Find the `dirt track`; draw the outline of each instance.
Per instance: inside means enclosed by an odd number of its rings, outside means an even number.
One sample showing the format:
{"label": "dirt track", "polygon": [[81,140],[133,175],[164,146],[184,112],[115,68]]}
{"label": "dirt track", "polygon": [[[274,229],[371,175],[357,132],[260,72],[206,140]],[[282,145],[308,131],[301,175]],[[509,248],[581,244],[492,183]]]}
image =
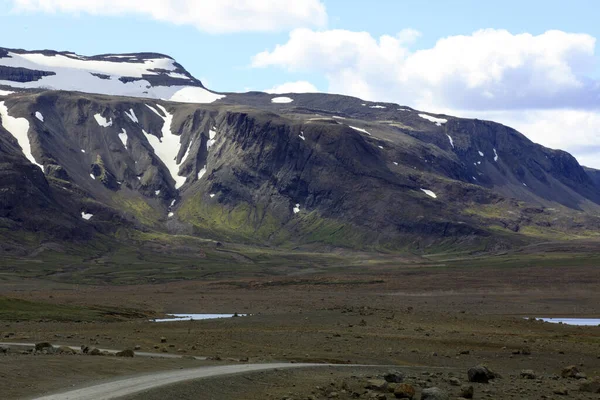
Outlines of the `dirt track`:
{"label": "dirt track", "polygon": [[234,365],[211,367],[204,367],[193,369],[156,373],[116,380],[115,381],[62,393],[37,398],[34,400],[103,400],[114,399],[190,380],[235,374],[278,369],[287,369],[326,366],[328,365],[310,364],[295,364],[278,363],[274,364],[254,364]]}

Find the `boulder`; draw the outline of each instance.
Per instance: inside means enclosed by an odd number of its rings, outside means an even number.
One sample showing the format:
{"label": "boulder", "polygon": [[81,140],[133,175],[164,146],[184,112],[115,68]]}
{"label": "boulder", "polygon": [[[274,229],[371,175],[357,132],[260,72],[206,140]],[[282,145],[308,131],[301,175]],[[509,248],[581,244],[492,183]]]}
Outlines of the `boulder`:
{"label": "boulder", "polygon": [[386,380],[380,379],[370,379],[365,386],[366,389],[381,391],[386,391],[388,386],[388,382]]}
{"label": "boulder", "polygon": [[474,389],[472,385],[462,385],[461,388],[461,397],[462,397],[466,399],[472,399],[474,396]]}
{"label": "boulder", "polygon": [[384,378],[386,382],[391,383],[402,383],[404,379],[404,375],[400,372],[396,371],[389,371],[388,373],[384,374]]}
{"label": "boulder", "polygon": [[35,345],[35,350],[39,352],[50,349],[53,349],[53,345],[51,343],[47,342],[40,342]]}
{"label": "boulder", "polygon": [[416,393],[415,389],[412,385],[404,383],[403,383],[399,385],[398,385],[394,391],[394,395],[396,398],[403,399],[413,399]]}
{"label": "boulder", "polygon": [[99,349],[95,348],[91,348],[93,349],[89,350],[87,354],[91,355],[92,356],[98,356],[102,355],[102,353]]}
{"label": "boulder", "polygon": [[9,349],[9,348],[4,346],[0,346],[0,354],[8,354],[10,350]]}
{"label": "boulder", "polygon": [[560,375],[564,378],[575,378],[580,371],[579,370],[576,366],[573,365],[565,367],[562,371]]}
{"label": "boulder", "polygon": [[167,342],[167,338],[165,337],[161,337],[160,340],[161,343],[165,343]]}
{"label": "boulder", "polygon": [[532,380],[537,378],[537,376],[533,370],[527,369],[529,370],[522,370],[520,374],[520,377],[524,379],[530,379]]}
{"label": "boulder", "polygon": [[495,379],[500,376],[484,365],[479,365],[474,367],[473,367],[468,370],[468,376],[469,382],[482,383],[487,383],[491,380]]}
{"label": "boulder", "polygon": [[559,387],[561,388],[554,389],[553,392],[554,394],[558,395],[567,396],[569,393],[568,389],[565,387]]}
{"label": "boulder", "polygon": [[130,349],[128,349],[115,353],[116,357],[133,358],[135,355],[134,351]]}
{"label": "boulder", "polygon": [[428,388],[423,390],[421,396],[421,400],[449,400],[449,396],[448,395],[445,391],[441,389],[436,387],[431,387],[433,388]]}
{"label": "boulder", "polygon": [[458,378],[454,377],[453,377],[449,379],[448,382],[451,386],[461,386],[461,382]]}

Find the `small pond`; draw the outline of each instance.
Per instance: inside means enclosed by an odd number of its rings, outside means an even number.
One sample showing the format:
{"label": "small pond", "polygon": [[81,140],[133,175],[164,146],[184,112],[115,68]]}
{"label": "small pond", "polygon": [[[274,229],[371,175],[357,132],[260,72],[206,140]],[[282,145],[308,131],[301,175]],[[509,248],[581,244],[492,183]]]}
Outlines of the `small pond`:
{"label": "small pond", "polygon": [[188,321],[192,320],[194,321],[201,320],[216,319],[231,318],[236,315],[240,317],[247,316],[244,314],[169,314],[168,318],[160,319],[155,319],[151,321],[156,322],[167,322]]}
{"label": "small pond", "polygon": [[536,318],[545,322],[560,324],[559,323],[568,325],[581,326],[600,326],[600,319],[594,318]]}

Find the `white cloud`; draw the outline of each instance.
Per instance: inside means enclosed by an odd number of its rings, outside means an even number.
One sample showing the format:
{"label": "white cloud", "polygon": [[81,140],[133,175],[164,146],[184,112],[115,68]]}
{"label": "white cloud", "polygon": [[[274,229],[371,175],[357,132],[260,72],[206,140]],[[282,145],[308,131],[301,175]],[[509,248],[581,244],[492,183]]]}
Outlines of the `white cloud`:
{"label": "white cloud", "polygon": [[292,1],[272,0],[12,0],[16,12],[75,13],[113,16],[127,14],[141,14],[157,20],[182,25],[191,25],[200,30],[212,33],[225,33],[247,31],[276,31],[305,26],[323,27],[327,22],[326,8],[320,0],[296,0]]}
{"label": "white cloud", "polygon": [[319,91],[314,85],[309,82],[305,81],[297,81],[293,82],[287,82],[264,91],[267,93],[274,94],[297,93],[314,93]]}
{"label": "white cloud", "polygon": [[584,164],[600,168],[600,81],[590,77],[595,66],[595,38],[589,35],[550,31],[539,35],[513,34],[504,30],[485,29],[466,36],[454,36],[440,39],[432,48],[412,51],[409,45],[419,36],[413,31],[404,31],[394,36],[386,35],[376,39],[366,32],[335,30],[318,32],[307,29],[298,29],[291,32],[287,42],[272,49],[255,55],[252,61],[253,67],[279,67],[292,71],[319,73],[327,78],[330,92],[351,95],[367,100],[396,102],[426,111],[493,120],[513,127],[537,142],[549,147],[568,150]]}
{"label": "white cloud", "polygon": [[254,56],[252,65],[256,67],[278,66],[293,71],[310,71],[322,73],[329,79],[330,92],[340,92],[372,100],[389,100],[431,107],[451,107],[457,109],[494,109],[568,107],[596,107],[600,94],[600,83],[585,76],[593,68],[595,40],[591,35],[551,31],[535,36],[527,33],[514,35],[504,30],[480,30],[468,36],[454,36],[441,39],[432,48],[411,52],[408,45],[417,35],[412,31],[403,31],[395,36],[385,35],[377,39],[366,32],[355,32],[343,30],[333,30],[318,32],[307,29],[298,29],[291,32],[288,42]]}

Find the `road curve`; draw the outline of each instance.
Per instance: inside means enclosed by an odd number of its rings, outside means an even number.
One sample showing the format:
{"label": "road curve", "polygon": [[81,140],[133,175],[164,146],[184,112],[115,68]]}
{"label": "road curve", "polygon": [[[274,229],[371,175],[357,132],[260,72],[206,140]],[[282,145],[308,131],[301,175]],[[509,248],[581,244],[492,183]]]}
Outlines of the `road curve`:
{"label": "road curve", "polygon": [[34,400],[105,400],[114,399],[146,391],[173,384],[196,379],[243,373],[279,369],[285,369],[330,366],[330,364],[304,364],[275,363],[271,364],[255,364],[233,365],[197,368],[155,373],[116,380],[111,382],[74,390],[58,394],[35,398]]}

